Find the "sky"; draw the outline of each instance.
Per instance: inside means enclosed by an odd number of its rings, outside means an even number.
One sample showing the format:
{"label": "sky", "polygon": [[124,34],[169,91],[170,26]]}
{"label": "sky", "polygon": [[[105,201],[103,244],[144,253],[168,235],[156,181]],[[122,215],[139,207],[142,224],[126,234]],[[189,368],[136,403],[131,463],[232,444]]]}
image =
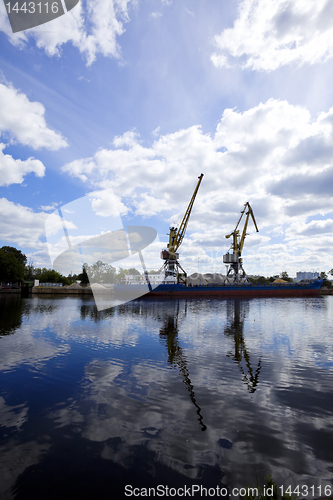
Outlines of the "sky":
{"label": "sky", "polygon": [[[187,272],[225,272],[222,256],[230,248],[230,240],[224,237],[233,231],[245,203],[251,204],[259,230],[250,221],[243,251],[244,269],[249,274],[274,275],[286,270],[291,277],[298,271],[329,271],[333,266],[331,255],[333,223],[333,95],[331,89],[333,77],[333,3],[329,0],[88,0],[82,0],[70,12],[43,25],[13,34],[6,13],[4,2],[0,2],[0,244],[21,248],[35,267],[52,267],[53,261],[49,254],[45,225],[50,214],[82,198],[90,200],[92,209],[106,223],[116,203],[124,225],[140,225],[155,228],[160,239],[146,251],[147,268],[158,269],[162,263],[158,254],[166,244],[169,225],[181,221],[200,174],[204,174],[184,240],[179,250],[181,264]],[[114,266],[131,267],[132,261],[114,262]],[[74,224],[68,209],[66,219],[69,226]],[[79,272],[82,262],[78,260],[72,272]]]}

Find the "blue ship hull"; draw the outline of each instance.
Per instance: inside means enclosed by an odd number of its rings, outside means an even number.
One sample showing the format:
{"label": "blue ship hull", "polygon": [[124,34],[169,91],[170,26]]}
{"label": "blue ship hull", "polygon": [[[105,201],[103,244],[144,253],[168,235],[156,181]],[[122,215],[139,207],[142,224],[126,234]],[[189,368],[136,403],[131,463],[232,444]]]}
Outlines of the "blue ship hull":
{"label": "blue ship hull", "polygon": [[142,295],[149,297],[186,297],[190,298],[209,297],[224,297],[224,298],[241,296],[246,297],[257,296],[255,297],[266,296],[300,296],[315,295],[319,293],[324,280],[316,280],[315,282],[309,283],[282,283],[265,285],[245,284],[204,285],[192,286],[186,286],[182,284],[160,284],[147,294],[147,285],[115,285],[115,292],[121,295],[122,291],[126,294],[130,290],[139,295],[142,290]]}

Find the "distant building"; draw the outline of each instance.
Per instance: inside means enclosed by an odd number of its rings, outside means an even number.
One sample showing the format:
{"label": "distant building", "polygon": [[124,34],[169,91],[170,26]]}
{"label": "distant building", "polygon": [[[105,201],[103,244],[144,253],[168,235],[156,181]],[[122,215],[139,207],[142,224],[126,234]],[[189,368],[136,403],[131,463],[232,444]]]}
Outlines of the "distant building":
{"label": "distant building", "polygon": [[296,281],[307,280],[317,279],[319,277],[319,273],[317,272],[297,272],[296,275]]}

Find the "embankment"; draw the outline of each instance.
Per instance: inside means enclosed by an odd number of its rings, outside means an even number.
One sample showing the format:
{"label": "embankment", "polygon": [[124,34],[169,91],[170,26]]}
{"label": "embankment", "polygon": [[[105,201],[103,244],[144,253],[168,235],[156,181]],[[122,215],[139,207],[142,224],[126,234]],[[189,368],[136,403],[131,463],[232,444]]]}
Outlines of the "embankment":
{"label": "embankment", "polygon": [[54,294],[60,295],[58,294],[71,295],[92,295],[92,291],[91,288],[84,288],[50,287],[32,287],[31,293],[34,294]]}

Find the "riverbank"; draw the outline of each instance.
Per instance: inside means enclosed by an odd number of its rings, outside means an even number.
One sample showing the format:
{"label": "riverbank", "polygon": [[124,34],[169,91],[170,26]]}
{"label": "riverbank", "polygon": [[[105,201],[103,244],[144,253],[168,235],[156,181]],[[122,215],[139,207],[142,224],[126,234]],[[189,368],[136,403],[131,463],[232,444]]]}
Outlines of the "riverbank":
{"label": "riverbank", "polygon": [[[81,288],[59,287],[32,287],[31,292],[33,294],[37,294],[60,295],[58,294],[67,295],[93,295],[92,291],[90,287]],[[0,294],[21,294],[21,289],[0,289]],[[323,287],[318,291],[320,295],[333,295],[333,288]],[[111,291],[108,289],[105,290],[109,293]]]}
{"label": "riverbank", "polygon": [[92,295],[92,291],[90,287],[81,288],[59,287],[38,287],[34,286],[31,290],[32,295],[33,294],[54,294],[77,295]]}

